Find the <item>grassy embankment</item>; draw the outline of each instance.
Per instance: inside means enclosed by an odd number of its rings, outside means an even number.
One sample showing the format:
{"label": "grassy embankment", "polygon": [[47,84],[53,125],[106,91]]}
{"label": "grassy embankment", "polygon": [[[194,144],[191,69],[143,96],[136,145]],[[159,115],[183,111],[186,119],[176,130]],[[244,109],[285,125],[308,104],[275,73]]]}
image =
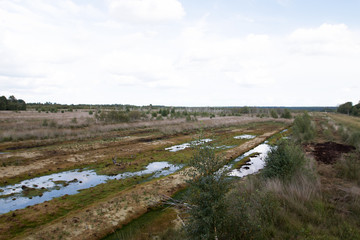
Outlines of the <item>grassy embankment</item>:
{"label": "grassy embankment", "polygon": [[[340,143],[350,143],[341,141],[341,131],[336,131],[336,123],[331,122],[325,115],[316,114],[312,117],[314,130],[318,133],[315,138],[300,142],[293,147],[286,148],[268,159],[268,165],[260,175],[249,177],[244,182],[236,183],[228,196],[229,218],[234,227],[227,230],[235,232],[235,239],[296,239],[360,239],[360,206],[360,191],[358,179],[351,178],[347,176],[360,176],[360,163],[359,150],[341,155],[331,165],[318,161],[311,156],[313,152],[307,150],[307,158],[294,150],[298,146],[305,146],[316,147],[316,143],[332,140],[336,140]],[[350,138],[355,130],[360,130],[354,123],[357,119],[348,119],[342,123],[350,125],[344,125],[353,129],[350,134]],[[275,167],[269,167],[273,161],[280,163]],[[291,168],[285,167],[288,163],[295,165]],[[302,132],[299,136],[308,136],[306,132]],[[292,137],[300,139],[295,132]],[[303,162],[302,166],[296,166],[298,162]],[[349,160],[353,168],[348,168]],[[283,178],[282,174],[287,174],[287,178]],[[274,173],[269,175],[268,171]],[[327,128],[331,133],[326,132]],[[346,117],[341,115],[341,119]],[[357,171],[351,173],[348,171]]]}

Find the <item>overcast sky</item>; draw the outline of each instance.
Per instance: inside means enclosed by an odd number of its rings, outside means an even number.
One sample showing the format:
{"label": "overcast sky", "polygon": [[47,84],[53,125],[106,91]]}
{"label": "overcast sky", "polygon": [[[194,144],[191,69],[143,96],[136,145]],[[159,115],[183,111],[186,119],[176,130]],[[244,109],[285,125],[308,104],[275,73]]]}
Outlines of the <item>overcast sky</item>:
{"label": "overcast sky", "polygon": [[193,106],[334,106],[347,101],[357,103],[360,99],[360,0],[144,0],[0,0],[0,95],[13,95],[28,102],[42,102],[104,104],[115,104]]}

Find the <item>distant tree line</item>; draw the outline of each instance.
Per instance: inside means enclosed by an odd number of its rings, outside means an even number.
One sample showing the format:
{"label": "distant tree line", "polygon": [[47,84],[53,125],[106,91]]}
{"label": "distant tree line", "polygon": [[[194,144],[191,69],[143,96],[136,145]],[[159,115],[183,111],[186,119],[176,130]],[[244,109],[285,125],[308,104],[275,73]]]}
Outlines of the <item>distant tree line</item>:
{"label": "distant tree line", "polygon": [[360,116],[360,102],[354,106],[352,102],[346,102],[346,103],[339,105],[338,109],[337,107],[337,112],[350,115],[356,116]]}
{"label": "distant tree line", "polygon": [[13,95],[8,98],[8,100],[5,96],[1,96],[0,99],[0,110],[26,110],[26,106],[27,108],[25,101],[21,99],[16,99]]}

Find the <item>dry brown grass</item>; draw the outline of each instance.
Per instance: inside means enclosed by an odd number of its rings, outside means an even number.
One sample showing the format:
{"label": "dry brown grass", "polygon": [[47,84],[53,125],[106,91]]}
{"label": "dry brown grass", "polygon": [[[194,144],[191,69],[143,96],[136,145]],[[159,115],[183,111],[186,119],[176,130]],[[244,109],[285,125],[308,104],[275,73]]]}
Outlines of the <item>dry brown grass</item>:
{"label": "dry brown grass", "polygon": [[[79,110],[74,112],[42,113],[44,112],[30,111],[17,112],[9,111],[2,111],[0,114],[0,141],[35,139],[47,139],[62,138],[67,140],[74,139],[80,139],[98,136],[114,130],[121,130],[145,128],[148,130],[158,131],[164,134],[173,134],[202,128],[223,127],[254,122],[263,122],[275,119],[265,118],[260,118],[247,116],[235,117],[219,117],[211,119],[207,118],[199,118],[197,122],[188,122],[184,119],[169,119],[157,121],[155,120],[139,121],[127,123],[107,124],[97,121],[93,115],[89,115],[88,111],[83,110]],[[290,122],[290,120],[278,119],[275,121],[281,121]]]}
{"label": "dry brown grass", "polygon": [[350,116],[343,114],[329,113],[328,115],[337,122],[338,122],[347,126],[355,129],[360,130],[360,118],[358,117]]}

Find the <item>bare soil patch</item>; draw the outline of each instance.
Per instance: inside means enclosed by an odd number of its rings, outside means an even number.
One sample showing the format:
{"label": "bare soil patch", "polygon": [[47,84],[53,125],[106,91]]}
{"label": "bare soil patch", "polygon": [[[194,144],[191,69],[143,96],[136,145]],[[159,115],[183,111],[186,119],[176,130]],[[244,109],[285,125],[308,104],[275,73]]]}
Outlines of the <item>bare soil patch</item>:
{"label": "bare soil patch", "polygon": [[322,143],[310,144],[304,147],[307,151],[311,150],[316,160],[323,163],[328,164],[332,164],[336,162],[336,160],[340,158],[341,154],[350,152],[356,149],[355,148],[355,147],[348,145],[341,144],[334,142],[326,142]]}

